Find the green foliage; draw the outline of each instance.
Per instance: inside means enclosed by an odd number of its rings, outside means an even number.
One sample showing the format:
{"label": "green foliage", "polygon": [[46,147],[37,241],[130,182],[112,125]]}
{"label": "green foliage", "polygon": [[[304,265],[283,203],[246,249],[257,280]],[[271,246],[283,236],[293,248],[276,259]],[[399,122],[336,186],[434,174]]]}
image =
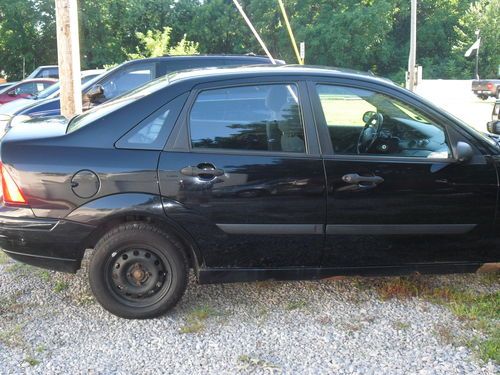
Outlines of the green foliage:
{"label": "green foliage", "polygon": [[[79,0],[80,32],[82,63],[83,69],[118,64],[131,57],[154,56],[166,54],[219,53],[264,53],[238,12],[231,0]],[[369,70],[402,83],[408,60],[410,25],[410,2],[405,0],[285,0],[285,6],[297,40],[306,42],[306,63]],[[500,0],[419,0],[418,9],[417,63],[424,66],[424,78],[472,78],[474,70],[474,59],[466,59],[463,54],[475,40],[474,30],[481,29],[480,72],[482,77],[495,77],[500,60]],[[4,71],[12,80],[21,78],[24,58],[27,74],[39,65],[57,63],[54,0],[0,0],[0,72]],[[296,60],[277,2],[257,0],[239,0],[274,56],[295,64]]]}
{"label": "green foliage", "polygon": [[192,55],[198,53],[199,44],[192,41],[186,40],[186,35],[174,46],[170,46],[172,28],[164,26],[163,31],[158,30],[154,31],[148,30],[146,34],[139,32],[135,33],[142,47],[136,47],[136,53],[128,53],[127,55],[130,59],[134,59],[150,57],[155,57],[167,55]]}

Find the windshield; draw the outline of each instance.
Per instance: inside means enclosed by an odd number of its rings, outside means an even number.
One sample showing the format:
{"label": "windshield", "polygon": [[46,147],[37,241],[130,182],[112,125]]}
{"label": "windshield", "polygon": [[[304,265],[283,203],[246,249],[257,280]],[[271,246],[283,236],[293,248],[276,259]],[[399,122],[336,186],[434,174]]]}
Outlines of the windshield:
{"label": "windshield", "polygon": [[169,84],[168,76],[165,76],[149,82],[116,98],[98,106],[84,113],[73,118],[68,125],[66,133],[68,134],[84,127],[93,122],[99,118],[109,114],[139,99],[163,88]]}
{"label": "windshield", "polygon": [[37,95],[34,96],[35,99],[43,99],[47,98],[52,94],[59,90],[60,87],[60,83],[58,82],[50,86],[44,90],[40,91]]}
{"label": "windshield", "polygon": [[[34,96],[35,99],[45,99],[51,96],[54,97],[59,96],[60,82],[57,82]],[[101,75],[97,74],[95,75],[91,75],[83,77],[82,78],[82,89],[86,88],[92,83]]]}

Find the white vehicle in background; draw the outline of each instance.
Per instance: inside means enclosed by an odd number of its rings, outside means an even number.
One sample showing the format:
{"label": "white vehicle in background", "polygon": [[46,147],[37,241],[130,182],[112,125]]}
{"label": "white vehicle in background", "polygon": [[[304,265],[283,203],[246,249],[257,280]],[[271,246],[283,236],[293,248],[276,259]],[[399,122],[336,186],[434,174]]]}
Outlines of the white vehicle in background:
{"label": "white vehicle in background", "polygon": [[58,79],[59,77],[59,70],[57,65],[50,65],[46,66],[40,66],[35,69],[26,79],[39,78],[54,78]]}

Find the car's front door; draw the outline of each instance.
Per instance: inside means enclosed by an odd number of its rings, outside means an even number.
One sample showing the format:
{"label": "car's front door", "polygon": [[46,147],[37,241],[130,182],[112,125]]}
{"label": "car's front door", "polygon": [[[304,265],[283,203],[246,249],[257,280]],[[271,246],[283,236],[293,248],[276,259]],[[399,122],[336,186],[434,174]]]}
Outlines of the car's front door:
{"label": "car's front door", "polygon": [[[400,90],[361,82],[356,83],[314,82],[309,85],[314,104],[314,110],[324,148],[328,191],[327,236],[323,265],[330,267],[342,266],[357,267],[433,264],[440,262],[460,263],[486,261],[493,258],[494,244],[489,235],[493,225],[497,196],[497,177],[494,165],[480,151],[477,143],[448,119]],[[461,163],[456,160],[458,141],[471,143],[474,153],[472,160]]]}
{"label": "car's front door", "polygon": [[326,212],[325,177],[316,136],[312,124],[312,115],[305,99],[306,86],[297,82],[258,82],[253,81],[236,84],[232,81],[229,86],[209,85],[194,91],[160,159],[159,168],[160,186],[166,214],[189,232],[202,252],[207,267],[255,267],[319,266],[324,238],[323,231]]}

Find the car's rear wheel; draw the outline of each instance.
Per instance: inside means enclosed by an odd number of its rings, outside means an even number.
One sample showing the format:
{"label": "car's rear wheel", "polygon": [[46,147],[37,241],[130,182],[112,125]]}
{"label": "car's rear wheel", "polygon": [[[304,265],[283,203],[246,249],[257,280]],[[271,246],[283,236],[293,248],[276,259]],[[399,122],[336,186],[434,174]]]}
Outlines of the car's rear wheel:
{"label": "car's rear wheel", "polygon": [[155,226],[145,223],[126,223],[116,227],[103,236],[96,246],[89,267],[89,279],[91,288],[97,300],[106,310],[120,317],[132,319],[142,319],[156,317],[163,314],[175,305],[182,296],[187,286],[188,272],[188,263],[181,245],[173,238]]}

